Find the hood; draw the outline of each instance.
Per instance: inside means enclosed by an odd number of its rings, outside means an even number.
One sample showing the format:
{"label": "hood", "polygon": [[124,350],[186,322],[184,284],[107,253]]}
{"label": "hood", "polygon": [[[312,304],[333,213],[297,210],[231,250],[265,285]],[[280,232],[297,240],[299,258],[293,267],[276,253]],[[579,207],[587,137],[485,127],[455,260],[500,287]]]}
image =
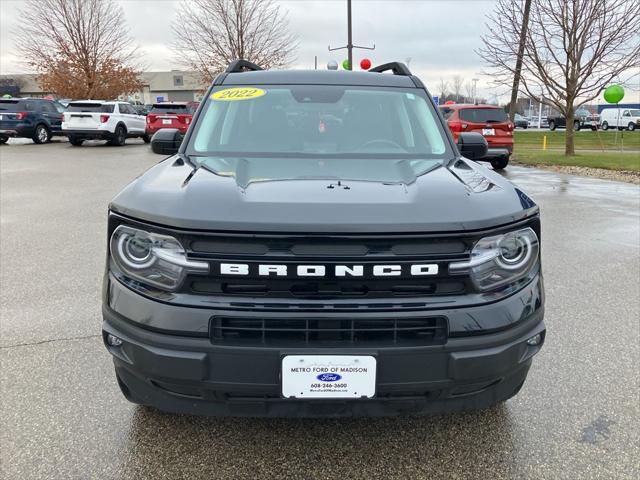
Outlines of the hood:
{"label": "hood", "polygon": [[226,231],[330,233],[375,233],[440,232],[481,229],[507,224],[537,213],[538,208],[532,200],[497,173],[465,159],[459,159],[448,167],[442,166],[420,176],[410,184],[388,184],[366,181],[345,181],[310,179],[255,182],[243,188],[233,178],[216,175],[205,168],[195,169],[180,157],[171,157],[152,168],[124,188],[112,201],[110,207],[112,211],[135,219],[183,229]]}

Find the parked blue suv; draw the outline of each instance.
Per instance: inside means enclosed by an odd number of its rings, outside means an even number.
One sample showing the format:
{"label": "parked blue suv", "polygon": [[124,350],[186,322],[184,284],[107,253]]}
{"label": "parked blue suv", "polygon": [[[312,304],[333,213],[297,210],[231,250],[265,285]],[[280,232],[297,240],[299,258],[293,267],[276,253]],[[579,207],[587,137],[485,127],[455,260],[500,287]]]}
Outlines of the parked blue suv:
{"label": "parked blue suv", "polygon": [[48,143],[54,135],[63,135],[61,127],[63,106],[57,102],[47,99],[25,98],[12,98],[10,99],[0,99],[0,143],[6,143],[9,137],[16,137],[31,138],[36,144]]}

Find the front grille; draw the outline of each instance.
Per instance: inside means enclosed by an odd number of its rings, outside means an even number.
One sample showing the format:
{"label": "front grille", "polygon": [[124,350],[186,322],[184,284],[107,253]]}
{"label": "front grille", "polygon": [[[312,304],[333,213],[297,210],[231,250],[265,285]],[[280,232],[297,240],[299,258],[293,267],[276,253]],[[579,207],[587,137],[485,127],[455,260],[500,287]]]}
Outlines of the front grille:
{"label": "front grille", "polygon": [[330,345],[343,344],[367,346],[388,346],[399,345],[408,346],[438,345],[446,343],[448,328],[446,318],[438,316],[402,318],[350,318],[346,319],[324,318],[235,317],[220,316],[212,318],[210,327],[212,342],[219,344],[277,345]]}
{"label": "front grille", "polygon": [[[210,262],[210,275],[189,275],[181,293],[230,297],[261,297],[279,299],[303,299],[318,300],[358,298],[362,299],[459,295],[467,293],[467,279],[461,276],[450,277],[447,270],[448,263],[468,259],[472,239],[464,237],[448,235],[352,235],[330,236],[315,235],[227,234],[197,234],[181,239],[188,247],[188,253],[191,258]],[[365,275],[337,277],[331,274],[336,265],[363,265]],[[302,277],[294,274],[298,265],[319,265],[326,269],[326,275],[315,277]],[[438,265],[439,271],[436,275],[414,276],[407,273],[413,263]],[[401,265],[403,274],[398,276],[374,276],[371,271],[374,265]],[[249,275],[223,275],[219,268],[221,263],[249,265]],[[257,274],[258,265],[286,265],[287,275],[261,276]]]}

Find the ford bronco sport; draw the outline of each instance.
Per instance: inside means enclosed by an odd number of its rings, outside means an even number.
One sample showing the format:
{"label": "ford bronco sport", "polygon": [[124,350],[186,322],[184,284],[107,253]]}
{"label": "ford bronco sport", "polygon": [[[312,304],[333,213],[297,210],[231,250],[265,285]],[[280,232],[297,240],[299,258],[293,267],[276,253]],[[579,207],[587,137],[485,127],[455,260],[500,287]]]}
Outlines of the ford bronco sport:
{"label": "ford bronco sport", "polygon": [[108,254],[103,293],[103,340],[114,361],[117,381],[127,400],[171,412],[241,416],[330,416],[412,414],[484,408],[514,396],[523,385],[534,356],[545,341],[543,281],[540,266],[540,209],[527,195],[498,174],[470,160],[486,156],[487,142],[478,132],[461,132],[457,146],[424,85],[403,64],[391,63],[364,72],[308,71],[267,71],[240,59],[214,80],[184,137],[177,129],[161,129],[151,140],[152,151],[171,155],[124,188],[110,203],[108,222]]}

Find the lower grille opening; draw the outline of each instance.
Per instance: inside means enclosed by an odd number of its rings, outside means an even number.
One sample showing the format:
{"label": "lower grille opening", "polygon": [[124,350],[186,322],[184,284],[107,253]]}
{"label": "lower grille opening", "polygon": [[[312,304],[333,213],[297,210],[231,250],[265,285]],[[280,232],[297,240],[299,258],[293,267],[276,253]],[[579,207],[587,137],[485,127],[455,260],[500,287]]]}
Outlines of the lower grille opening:
{"label": "lower grille opening", "polygon": [[446,343],[448,329],[445,317],[339,319],[329,318],[289,318],[255,317],[214,317],[211,322],[211,338],[214,343],[237,344],[281,344],[285,345],[294,344],[324,344],[395,345],[436,345]]}

